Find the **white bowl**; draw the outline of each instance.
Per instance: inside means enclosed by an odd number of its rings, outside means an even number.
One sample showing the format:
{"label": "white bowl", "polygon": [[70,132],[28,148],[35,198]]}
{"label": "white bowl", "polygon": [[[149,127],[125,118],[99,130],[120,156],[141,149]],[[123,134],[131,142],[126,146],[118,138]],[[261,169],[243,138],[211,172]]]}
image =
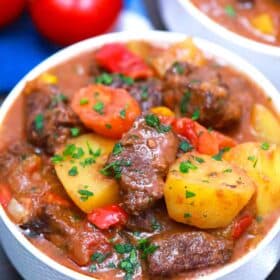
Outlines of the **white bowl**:
{"label": "white bowl", "polygon": [[[25,279],[56,280],[76,279],[83,280],[92,280],[93,278],[76,272],[57,263],[35,247],[26,239],[15,224],[10,220],[0,205],[0,239],[3,247],[10,260],[19,272]],[[95,49],[106,43],[113,42],[124,42],[129,40],[142,39],[150,42],[156,45],[164,45],[174,43],[185,38],[187,36],[179,33],[157,32],[150,31],[141,34],[121,33],[109,34],[80,42],[65,49],[60,51],[43,62],[35,68],[23,78],[11,92],[1,107],[0,112],[0,126],[4,118],[16,99],[20,94],[26,82],[33,79],[51,67],[52,67],[84,52],[90,51]],[[205,279],[233,279],[237,280],[252,279],[264,279],[274,267],[280,258],[280,220],[279,218],[269,232],[256,248],[236,261],[227,265],[215,272],[206,276]],[[230,65],[241,72],[245,73],[271,97],[278,111],[280,111],[280,102],[277,91],[269,81],[257,70],[252,66],[234,54],[217,45],[201,39],[195,38],[195,43],[206,53]]]}
{"label": "white bowl", "polygon": [[189,0],[159,0],[160,11],[167,26],[171,31],[182,32],[188,34],[194,34],[197,36],[208,39],[233,51],[244,57],[258,68],[280,89],[280,81],[279,77],[280,65],[280,47],[269,45],[252,40],[233,32],[216,22],[201,11]]}

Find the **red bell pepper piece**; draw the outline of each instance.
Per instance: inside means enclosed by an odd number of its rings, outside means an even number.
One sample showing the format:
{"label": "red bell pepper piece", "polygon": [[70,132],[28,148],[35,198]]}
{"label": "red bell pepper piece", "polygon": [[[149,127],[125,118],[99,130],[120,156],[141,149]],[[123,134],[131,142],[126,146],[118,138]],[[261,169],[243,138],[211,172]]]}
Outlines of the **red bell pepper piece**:
{"label": "red bell pepper piece", "polygon": [[126,224],[128,217],[127,213],[119,206],[117,205],[110,205],[100,208],[94,209],[87,217],[89,221],[97,227],[101,229],[107,229],[111,226],[119,225],[123,225]]}
{"label": "red bell pepper piece", "polygon": [[233,139],[218,132],[214,131],[210,131],[198,123],[188,118],[180,118],[173,120],[172,127],[175,132],[188,139],[194,148],[199,152],[203,154],[214,155],[218,153],[220,149],[227,147],[232,147],[236,145],[236,143]]}
{"label": "red bell pepper piece", "polygon": [[4,184],[0,184],[0,204],[5,208],[7,207],[9,203],[12,198],[12,196],[9,186]]}
{"label": "red bell pepper piece", "polygon": [[145,78],[149,77],[153,75],[152,71],[143,60],[143,59],[133,53],[128,49],[127,49],[125,45],[120,43],[113,43],[102,46],[96,53],[95,56],[96,61],[103,67],[108,70],[114,73],[119,73],[130,77],[135,79],[138,78]]}
{"label": "red bell pepper piece", "polygon": [[250,214],[246,214],[238,219],[235,223],[233,227],[232,235],[233,239],[238,239],[248,228],[252,223],[253,219],[253,216]]}

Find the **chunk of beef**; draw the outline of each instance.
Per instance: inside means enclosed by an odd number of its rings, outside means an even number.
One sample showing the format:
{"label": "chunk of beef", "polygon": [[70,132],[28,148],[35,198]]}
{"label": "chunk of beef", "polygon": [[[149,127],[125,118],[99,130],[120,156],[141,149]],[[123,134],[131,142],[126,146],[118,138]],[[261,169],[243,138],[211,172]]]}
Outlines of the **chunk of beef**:
{"label": "chunk of beef", "polygon": [[[191,117],[196,111],[200,113],[197,115],[199,122],[206,126],[210,126],[219,129],[225,128],[238,122],[241,117],[241,106],[238,100],[232,95],[228,86],[224,83],[218,70],[214,67],[209,65],[197,68],[186,63],[179,63],[170,67],[165,76],[165,104],[173,109],[178,105],[181,113],[181,114]],[[178,73],[178,66],[180,70]]]}
{"label": "chunk of beef", "polygon": [[233,249],[233,242],[220,238],[218,238],[204,232],[198,231],[194,232],[172,233],[167,233],[155,236],[151,242],[159,248],[152,254],[148,256],[147,263],[150,274],[156,276],[169,276],[190,270],[207,267],[215,265],[223,264],[229,261],[231,257]]}
{"label": "chunk of beef", "polygon": [[140,117],[134,124],[132,128],[123,136],[120,142],[122,149],[120,153],[112,153],[109,158],[107,164],[107,168],[111,167],[112,174],[119,178],[122,199],[124,206],[129,213],[134,214],[138,214],[151,206],[163,196],[163,189],[164,183],[163,179],[167,172],[170,164],[175,160],[178,147],[178,138],[171,130],[164,132],[160,132],[157,128],[149,126],[146,122],[144,117]]}
{"label": "chunk of beef", "polygon": [[58,88],[54,86],[38,84],[34,81],[34,86],[31,85],[31,92],[26,97],[26,115],[27,137],[30,142],[31,143],[43,149],[49,154],[53,154],[58,147],[65,143],[67,139],[71,136],[71,128],[76,127],[83,131],[83,127],[79,119],[67,103],[67,99],[62,95],[59,92]]}

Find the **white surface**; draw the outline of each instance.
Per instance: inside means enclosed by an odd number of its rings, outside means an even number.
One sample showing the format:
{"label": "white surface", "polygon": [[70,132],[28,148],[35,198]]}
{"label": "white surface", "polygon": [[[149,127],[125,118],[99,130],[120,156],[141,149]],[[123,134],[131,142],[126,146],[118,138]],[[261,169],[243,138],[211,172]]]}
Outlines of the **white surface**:
{"label": "white surface", "polygon": [[203,38],[210,40],[231,50],[243,57],[255,66],[267,76],[275,85],[280,90],[280,48],[276,47],[272,47],[249,40],[232,32],[217,24],[198,10],[189,0],[159,0],[160,8],[165,22],[167,26],[171,31],[180,32]]}
{"label": "white surface", "polygon": [[[48,257],[31,244],[21,233],[18,228],[10,221],[2,207],[0,207],[0,237],[5,251],[13,264],[25,279],[44,280],[65,280],[67,279],[92,280],[93,278],[80,274],[60,265]],[[59,52],[43,62],[24,77],[12,91],[1,107],[0,112],[0,124],[27,81],[33,79],[46,70],[84,51],[90,51],[106,43],[119,41],[120,42],[134,39],[143,39],[158,45],[164,45],[173,43],[184,39],[185,35],[181,34],[162,32],[150,32],[140,33],[137,34],[133,33],[123,33],[109,34],[84,41],[69,47]],[[259,280],[263,279],[272,269],[279,259],[280,253],[280,218],[265,238],[255,249],[234,263],[226,265],[223,269],[205,277],[204,279],[249,280],[253,279]],[[280,104],[277,91],[269,81],[256,69],[234,54],[214,44],[201,39],[195,39],[195,43],[205,52],[223,60],[228,64],[245,73],[253,80],[271,97],[280,112]]]}

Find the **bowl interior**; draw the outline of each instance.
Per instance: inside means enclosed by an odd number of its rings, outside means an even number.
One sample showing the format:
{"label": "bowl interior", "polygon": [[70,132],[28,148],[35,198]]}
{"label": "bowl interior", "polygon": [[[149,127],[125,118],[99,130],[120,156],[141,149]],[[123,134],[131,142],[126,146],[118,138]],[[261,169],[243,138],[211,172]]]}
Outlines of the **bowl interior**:
{"label": "bowl interior", "polygon": [[[184,39],[187,36],[183,34],[154,31],[150,31],[142,34],[136,34],[124,32],[120,33],[109,34],[86,40],[71,46],[60,51],[41,63],[24,77],[11,92],[3,104],[0,110],[0,126],[12,105],[23,89],[26,82],[33,79],[48,69],[57,65],[83,52],[91,51],[109,42],[123,42],[131,40],[144,40],[156,45],[162,46],[174,43]],[[233,53],[217,45],[202,39],[194,38],[196,45],[204,51],[208,55],[224,63],[229,65],[245,74],[259,86],[273,101],[278,112],[280,112],[280,101],[278,93],[274,87],[258,70]],[[90,280],[94,278],[81,274],[59,264],[47,256],[31,244],[27,239],[23,237],[17,226],[10,220],[0,205],[0,217],[5,225],[20,244],[35,257],[53,269],[58,271],[71,279]],[[233,271],[247,262],[251,259],[274,238],[280,229],[280,220],[279,218],[272,228],[263,240],[258,244],[256,248],[236,261],[227,265],[221,269],[208,275],[207,279],[216,279]]]}
{"label": "bowl interior", "polygon": [[280,47],[267,44],[255,41],[244,36],[238,34],[230,30],[216,22],[201,11],[193,4],[191,0],[177,0],[186,11],[190,14],[198,21],[213,32],[229,41],[234,44],[237,44],[242,47],[248,49],[264,54],[272,56],[280,57]]}

